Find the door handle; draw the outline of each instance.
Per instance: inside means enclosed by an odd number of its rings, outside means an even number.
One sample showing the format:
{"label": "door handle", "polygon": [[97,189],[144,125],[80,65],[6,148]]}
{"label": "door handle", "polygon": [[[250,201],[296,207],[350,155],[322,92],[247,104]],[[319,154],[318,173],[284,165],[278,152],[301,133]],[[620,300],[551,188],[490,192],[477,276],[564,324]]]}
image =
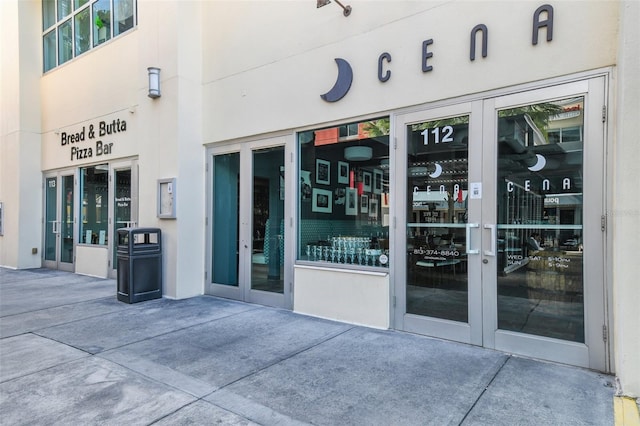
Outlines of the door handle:
{"label": "door handle", "polygon": [[59,222],[57,221],[51,221],[52,227],[52,233],[55,234],[59,234]]}
{"label": "door handle", "polygon": [[469,254],[479,254],[479,250],[477,249],[471,249],[471,228],[479,228],[479,224],[477,223],[467,223],[466,226],[466,253]]}
{"label": "door handle", "polygon": [[491,233],[491,248],[490,250],[486,250],[484,251],[484,255],[489,256],[496,256],[496,225],[494,224],[484,224],[484,229],[489,229]]}

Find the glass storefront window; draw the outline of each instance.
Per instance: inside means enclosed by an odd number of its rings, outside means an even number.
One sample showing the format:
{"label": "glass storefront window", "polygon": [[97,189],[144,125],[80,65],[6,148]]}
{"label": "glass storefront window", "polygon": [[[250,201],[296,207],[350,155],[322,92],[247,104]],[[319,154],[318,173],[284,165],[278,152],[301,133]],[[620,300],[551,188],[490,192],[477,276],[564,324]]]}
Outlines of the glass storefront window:
{"label": "glass storefront window", "polygon": [[298,259],[330,265],[361,267],[388,267],[389,231],[389,118],[382,118],[298,133],[299,168],[298,173]]}
{"label": "glass storefront window", "polygon": [[108,165],[104,164],[91,167],[81,168],[80,192],[82,197],[82,201],[80,231],[79,241],[83,244],[108,245],[108,231],[109,233],[108,220],[109,203],[108,192]]}
{"label": "glass storefront window", "polygon": [[583,242],[583,154],[584,98],[580,97],[498,111],[498,278],[498,325],[500,329],[521,332],[584,343]]}

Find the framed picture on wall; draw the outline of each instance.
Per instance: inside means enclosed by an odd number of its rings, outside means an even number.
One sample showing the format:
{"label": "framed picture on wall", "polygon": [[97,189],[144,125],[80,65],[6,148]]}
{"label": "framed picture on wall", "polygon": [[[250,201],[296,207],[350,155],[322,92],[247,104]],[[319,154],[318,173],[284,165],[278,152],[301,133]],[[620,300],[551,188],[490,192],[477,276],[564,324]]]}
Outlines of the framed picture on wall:
{"label": "framed picture on wall", "polygon": [[360,212],[363,213],[368,213],[369,203],[369,201],[368,196],[363,194],[360,198]]}
{"label": "framed picture on wall", "polygon": [[330,185],[330,162],[325,160],[320,159],[316,159],[316,183],[321,184]]}
{"label": "framed picture on wall", "polygon": [[378,199],[372,197],[369,201],[369,209],[368,213],[369,217],[376,219],[378,218]]}
{"label": "framed picture on wall", "polygon": [[349,163],[346,162],[338,161],[338,176],[337,180],[339,184],[349,184]]}
{"label": "framed picture on wall", "polygon": [[312,196],[311,173],[310,171],[300,170],[300,185],[301,201],[307,202],[311,200]]}
{"label": "framed picture on wall", "polygon": [[376,169],[373,172],[373,193],[377,194],[381,194],[382,192],[383,180],[383,174],[382,170]]}
{"label": "framed picture on wall", "polygon": [[357,215],[358,207],[357,192],[357,188],[346,188],[345,214],[345,215],[349,216],[353,216]]}
{"label": "framed picture on wall", "polygon": [[362,173],[363,185],[363,191],[366,192],[371,192],[372,188],[372,174],[369,172],[364,172]]}
{"label": "framed picture on wall", "polygon": [[332,213],[332,199],[333,195],[331,191],[315,188],[313,188],[312,205],[312,211],[322,213]]}

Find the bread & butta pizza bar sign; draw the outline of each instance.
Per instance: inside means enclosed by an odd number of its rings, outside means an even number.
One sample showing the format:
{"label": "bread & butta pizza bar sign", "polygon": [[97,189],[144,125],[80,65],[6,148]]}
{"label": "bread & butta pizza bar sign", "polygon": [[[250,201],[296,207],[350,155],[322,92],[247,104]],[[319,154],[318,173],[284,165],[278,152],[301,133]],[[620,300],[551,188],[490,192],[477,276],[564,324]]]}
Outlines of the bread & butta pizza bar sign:
{"label": "bread & butta pizza bar sign", "polygon": [[117,119],[110,121],[101,121],[82,126],[82,128],[75,132],[60,132],[60,144],[64,147],[69,147],[70,156],[70,160],[73,161],[105,156],[113,153],[114,149],[114,144],[112,137],[121,132],[126,132],[127,128],[127,124],[125,120]]}

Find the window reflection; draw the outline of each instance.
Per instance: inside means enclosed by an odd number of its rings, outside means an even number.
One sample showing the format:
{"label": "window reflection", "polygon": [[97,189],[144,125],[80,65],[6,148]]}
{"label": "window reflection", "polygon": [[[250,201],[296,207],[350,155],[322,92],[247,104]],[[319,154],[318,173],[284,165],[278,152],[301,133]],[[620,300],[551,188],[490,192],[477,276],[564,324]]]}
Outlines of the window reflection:
{"label": "window reflection", "polygon": [[298,259],[322,263],[328,265],[352,265],[356,267],[388,267],[389,207],[389,118],[382,118],[298,133],[299,160],[298,183],[299,214],[298,231]]}
{"label": "window reflection", "polygon": [[94,46],[103,43],[111,38],[111,11],[110,0],[99,0],[92,5],[93,11],[94,33]]}
{"label": "window reflection", "polygon": [[499,328],[584,343],[584,320],[582,258],[583,172],[583,115],[584,99],[581,97],[499,111],[498,118],[498,314]]}
{"label": "window reflection", "polygon": [[213,204],[213,242],[212,259],[213,271],[211,279],[212,283],[222,284],[232,286],[238,286],[239,266],[239,216],[240,154],[236,153],[218,155],[214,156],[213,178],[213,191],[214,195]]}
{"label": "window reflection", "polygon": [[468,322],[468,291],[466,241],[466,226],[468,215],[468,151],[469,115],[413,124],[407,127],[408,152],[407,159],[407,284],[406,292],[407,313],[446,319],[463,322]]}
{"label": "window reflection", "polygon": [[284,202],[285,197],[284,170],[285,151],[283,146],[253,151],[252,244],[252,258],[251,289],[279,293],[284,293],[284,245],[285,213]]}
{"label": "window reflection", "polygon": [[109,208],[108,191],[108,165],[105,164],[81,169],[81,176],[80,189],[82,196],[82,206],[79,242],[84,244],[107,245],[108,241],[108,212]]}

